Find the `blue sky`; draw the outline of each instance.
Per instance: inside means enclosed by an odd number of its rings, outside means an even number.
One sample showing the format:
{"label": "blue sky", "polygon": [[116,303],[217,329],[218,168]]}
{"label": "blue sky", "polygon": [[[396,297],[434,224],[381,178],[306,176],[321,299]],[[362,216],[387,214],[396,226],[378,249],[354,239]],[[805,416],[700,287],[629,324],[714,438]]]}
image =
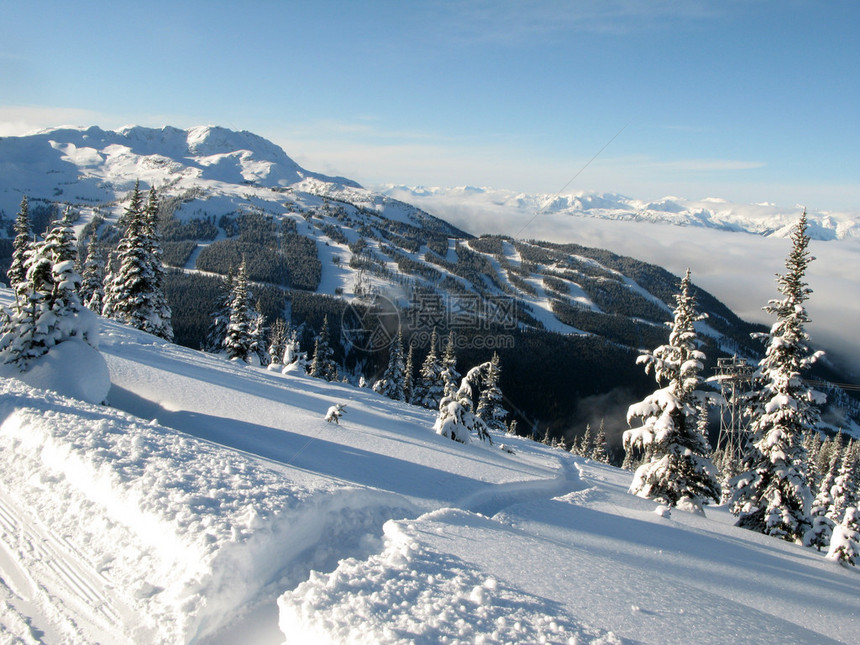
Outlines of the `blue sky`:
{"label": "blue sky", "polygon": [[117,127],[133,123],[152,126],[214,124],[253,131],[282,145],[290,156],[310,169],[346,175],[365,184],[479,185],[533,192],[556,193],[616,134],[616,138],[567,189],[613,191],[648,200],[670,194],[695,199],[709,196],[858,212],[860,195],[860,2],[770,1],[683,2],[606,0],[599,2],[258,2],[53,2],[0,0],[0,135],[18,135],[30,129],[65,124]]}

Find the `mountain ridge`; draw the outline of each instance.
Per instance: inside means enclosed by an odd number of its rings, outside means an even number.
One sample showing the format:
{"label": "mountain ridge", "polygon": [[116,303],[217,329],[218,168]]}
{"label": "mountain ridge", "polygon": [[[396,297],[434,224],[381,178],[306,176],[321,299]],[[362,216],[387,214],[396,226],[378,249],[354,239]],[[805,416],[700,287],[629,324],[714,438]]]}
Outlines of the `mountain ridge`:
{"label": "mountain ridge", "polygon": [[[518,213],[524,218],[538,214],[554,214],[610,220],[659,223],[677,226],[694,226],[734,232],[742,232],[769,237],[787,237],[804,207],[799,205],[786,208],[770,203],[739,203],[713,197],[695,200],[674,196],[665,196],[651,201],[632,198],[618,193],[582,191],[560,194],[525,193],[511,190],[472,186],[436,187],[385,184],[374,188],[387,195],[416,203],[433,212],[444,212],[449,209],[462,208],[484,209],[489,213],[503,210],[510,214]],[[811,210],[807,213],[810,237],[820,241],[860,239],[860,213]]]}

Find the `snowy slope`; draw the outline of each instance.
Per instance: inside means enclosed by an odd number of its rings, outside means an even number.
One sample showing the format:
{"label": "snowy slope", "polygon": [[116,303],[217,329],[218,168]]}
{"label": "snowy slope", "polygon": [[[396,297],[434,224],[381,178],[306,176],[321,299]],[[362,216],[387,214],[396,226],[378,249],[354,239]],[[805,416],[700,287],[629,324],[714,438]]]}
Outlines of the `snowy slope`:
{"label": "snowy slope", "polygon": [[[0,628],[3,642],[86,643],[354,643],[726,643],[853,643],[860,632],[860,574],[825,561],[822,554],[734,528],[724,509],[709,509],[707,519],[675,511],[670,519],[654,514],[654,505],[625,493],[630,474],[524,440],[503,438],[515,455],[490,446],[457,444],[432,434],[432,413],[384,399],[370,391],[239,365],[166,343],[105,320],[101,347],[111,375],[110,407],[95,406],[6,379],[0,382]],[[338,427],[321,419],[332,402],[345,402],[347,413]]]}

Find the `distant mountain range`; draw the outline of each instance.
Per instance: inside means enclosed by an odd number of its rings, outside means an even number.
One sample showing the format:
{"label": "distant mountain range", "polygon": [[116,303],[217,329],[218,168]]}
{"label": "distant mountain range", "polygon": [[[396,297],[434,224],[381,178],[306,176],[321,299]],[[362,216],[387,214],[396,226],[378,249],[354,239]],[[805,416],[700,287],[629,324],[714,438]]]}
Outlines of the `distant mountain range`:
{"label": "distant mountain range", "polygon": [[[650,202],[635,199],[614,193],[581,192],[561,195],[529,194],[499,189],[468,186],[449,188],[393,185],[375,187],[383,194],[418,205],[432,211],[444,212],[452,208],[473,208],[491,212],[520,213],[525,220],[536,214],[559,214],[600,219],[658,223],[680,226],[690,226],[776,237],[787,237],[803,208],[800,204],[787,209],[769,203],[751,204],[730,202],[720,198],[708,198],[699,201],[669,196]],[[817,240],[860,239],[860,213],[838,213],[809,209],[808,216],[810,237]]]}

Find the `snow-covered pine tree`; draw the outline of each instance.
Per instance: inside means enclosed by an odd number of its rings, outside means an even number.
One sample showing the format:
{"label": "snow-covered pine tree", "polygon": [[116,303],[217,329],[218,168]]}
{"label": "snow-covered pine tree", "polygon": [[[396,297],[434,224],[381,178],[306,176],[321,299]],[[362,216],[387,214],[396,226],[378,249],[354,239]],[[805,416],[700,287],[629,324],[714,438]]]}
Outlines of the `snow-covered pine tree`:
{"label": "snow-covered pine tree", "polygon": [[155,192],[150,190],[150,202],[144,208],[137,181],[123,219],[126,224],[125,232],[117,247],[116,255],[118,268],[106,277],[103,315],[168,340],[172,340],[171,312],[164,296],[163,285],[163,267],[155,229]]}
{"label": "snow-covered pine tree", "polygon": [[266,340],[266,336],[265,317],[262,311],[262,304],[258,299],[251,315],[250,334],[251,338],[250,353],[252,361],[262,366],[268,366],[271,361]]}
{"label": "snow-covered pine tree", "polygon": [[404,400],[408,403],[412,403],[415,388],[414,371],[414,345],[410,342],[405,364],[404,387]]}
{"label": "snow-covered pine tree", "polygon": [[625,470],[631,471],[635,471],[635,464],[633,455],[634,447],[626,445],[624,447],[624,457],[622,461],[621,468]]}
{"label": "snow-covered pine tree", "polygon": [[860,514],[856,507],[847,507],[842,522],[834,528],[831,538],[827,558],[843,564],[849,564],[854,566],[860,554]]}
{"label": "snow-covered pine tree", "polygon": [[287,326],[285,322],[282,318],[277,318],[270,328],[268,338],[268,353],[270,357],[270,361],[269,365],[270,369],[277,367],[282,368],[287,342]]}
{"label": "snow-covered pine tree", "polygon": [[438,342],[436,329],[434,328],[431,335],[428,353],[420,369],[418,381],[413,401],[416,404],[429,409],[437,409],[444,392],[444,384],[442,378],[442,364],[436,352]]}
{"label": "snow-covered pine tree", "polygon": [[751,444],[742,464],[742,473],[733,480],[733,496],[732,511],[739,517],[735,525],[798,543],[811,527],[810,513],[812,498],[807,476],[802,442],[805,434],[816,431],[819,419],[818,403],[824,403],[824,396],[801,380],[801,375],[822,353],[810,351],[805,326],[809,321],[804,304],[811,292],[804,280],[807,267],[813,259],[809,253],[806,216],[805,211],[791,235],[792,249],[786,261],[787,274],[777,276],[778,289],[783,296],[783,300],[771,300],[764,310],[778,318],[767,334],[755,334],[766,341],[766,351],[753,378]]}
{"label": "snow-covered pine tree", "polygon": [[491,430],[504,433],[507,427],[505,421],[509,413],[504,406],[504,399],[499,382],[501,375],[500,357],[495,351],[485,372],[478,404],[476,410],[477,415],[487,426]]}
{"label": "snow-covered pine tree", "polygon": [[155,187],[150,187],[147,203],[144,209],[144,231],[147,253],[152,273],[151,286],[151,310],[148,314],[148,323],[149,329],[144,330],[168,341],[173,341],[172,312],[167,300],[165,290],[165,275],[163,261],[163,254],[160,244],[160,237],[158,230],[159,199]]}
{"label": "snow-covered pine tree", "polygon": [[488,362],[471,369],[461,381],[459,388],[453,395],[443,397],[439,405],[439,410],[434,427],[436,433],[462,443],[469,443],[474,432],[480,440],[492,443],[486,424],[472,412],[473,391],[479,386],[482,375],[489,367],[490,363]]}
{"label": "snow-covered pine tree", "polygon": [[[823,440],[816,456],[814,467],[814,477],[817,481],[817,490],[820,490],[820,482],[829,468],[830,463],[835,453],[839,464],[841,460],[843,442],[841,432],[835,437],[828,436]],[[808,475],[812,479],[813,475]]]}
{"label": "snow-covered pine tree", "polygon": [[858,459],[856,444],[852,440],[842,452],[838,473],[834,479],[833,484],[830,490],[831,502],[827,510],[827,516],[836,524],[841,523],[846,508],[860,506],[860,495],[858,495],[858,477],[860,469],[860,463]]}
{"label": "snow-covered pine tree", "polygon": [[702,380],[700,375],[704,354],[697,349],[697,336],[693,323],[706,317],[697,313],[689,268],[680,284],[668,344],[660,346],[651,353],[640,356],[636,363],[644,364],[647,372],[653,369],[658,383],[667,382],[666,386],[657,390],[641,402],[629,407],[627,415],[628,425],[634,417],[642,420],[642,426],[624,432],[625,449],[641,447],[647,458],[637,469],[630,487],[630,493],[661,502],[671,507],[679,505],[698,511],[710,500],[719,501],[720,488],[715,469],[709,459],[710,447],[697,428],[697,390]]}
{"label": "snow-covered pine tree", "polygon": [[606,438],[604,421],[602,418],[597,433],[594,443],[594,446],[591,455],[591,459],[597,462],[607,464],[609,463],[609,458],[606,449]]}
{"label": "snow-covered pine tree", "polygon": [[308,363],[306,353],[301,350],[299,338],[299,330],[288,326],[287,335],[287,340],[284,351],[282,360],[285,372],[290,371],[297,370],[301,373],[305,373],[308,367]]}
{"label": "snow-covered pine tree", "polygon": [[387,397],[397,401],[405,401],[405,365],[403,351],[403,346],[402,329],[398,329],[397,335],[394,341],[390,346],[388,365],[382,376],[373,386],[373,390]]}
{"label": "snow-covered pine tree", "polygon": [[234,278],[232,267],[226,278],[222,278],[221,293],[215,310],[209,315],[210,323],[204,341],[202,349],[207,352],[216,353],[223,351],[223,345],[229,322],[232,302],[233,298]]}
{"label": "snow-covered pine tree", "polygon": [[822,448],[822,443],[819,431],[815,431],[804,434],[803,440],[803,446],[806,457],[805,467],[811,492],[813,495],[817,494],[823,473],[818,471],[817,466],[819,455]]}
{"label": "snow-covered pine tree", "polygon": [[22,199],[19,211],[14,224],[15,237],[13,241],[12,259],[7,274],[9,285],[15,294],[16,300],[26,292],[26,261],[28,251],[32,248],[33,240],[29,215],[28,199],[26,194]]}
{"label": "snow-covered pine tree", "polygon": [[811,513],[812,527],[804,539],[805,544],[815,547],[819,550],[829,544],[833,529],[836,523],[826,515],[833,502],[831,491],[838,473],[840,462],[840,454],[834,451],[827,471],[819,483],[819,490],[812,504]]}
{"label": "snow-covered pine tree", "polygon": [[309,374],[314,377],[321,378],[331,381],[337,380],[337,367],[334,361],[334,352],[329,343],[329,325],[327,315],[324,315],[323,324],[319,334],[315,339],[314,354],[309,369]]}
{"label": "snow-covered pine tree", "polygon": [[586,429],[580,439],[580,442],[575,453],[586,458],[590,458],[593,450],[593,436],[590,424],[586,424]]}
{"label": "snow-covered pine tree", "polygon": [[80,290],[80,297],[83,305],[96,313],[102,313],[104,294],[104,259],[101,255],[95,236],[91,236],[88,241],[86,249],[86,257],[82,269],[82,280]]}
{"label": "snow-covered pine tree", "polygon": [[78,291],[81,279],[75,271],[76,246],[74,232],[67,218],[54,224],[43,242],[33,244],[28,251],[24,266],[26,273],[25,281],[21,284],[21,296],[15,303],[12,314],[3,316],[3,325],[0,331],[0,362],[16,364],[22,371],[28,369],[31,360],[43,355],[56,345],[72,338],[78,338],[95,347],[97,331],[82,314]]}
{"label": "snow-covered pine tree", "polygon": [[443,397],[449,397],[454,395],[458,389],[458,384],[461,376],[456,367],[457,361],[455,347],[455,336],[452,329],[449,334],[441,361],[442,369],[441,375],[443,386]]}
{"label": "snow-covered pine tree", "polygon": [[248,290],[247,268],[244,258],[233,282],[233,287],[229,317],[222,346],[225,354],[230,360],[239,360],[247,363],[251,361],[253,341],[252,330],[254,319],[254,314],[250,305],[250,294]]}

